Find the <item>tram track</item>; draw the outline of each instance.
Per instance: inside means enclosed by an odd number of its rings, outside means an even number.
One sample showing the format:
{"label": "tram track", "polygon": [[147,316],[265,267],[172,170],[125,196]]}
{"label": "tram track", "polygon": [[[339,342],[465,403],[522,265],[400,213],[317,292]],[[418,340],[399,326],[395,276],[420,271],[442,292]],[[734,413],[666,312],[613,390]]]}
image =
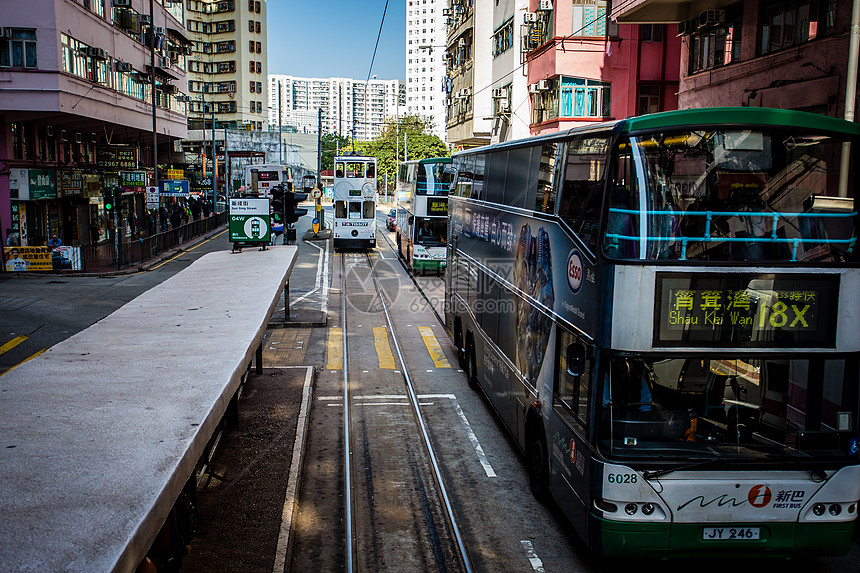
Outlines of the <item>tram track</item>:
{"label": "tram track", "polygon": [[[366,253],[362,259],[365,274],[362,285],[355,285],[358,256],[353,259],[351,272],[347,265],[347,255],[341,252],[341,304],[344,354],[343,383],[343,464],[345,541],[345,570],[400,568],[409,561],[385,564],[379,562],[392,558],[391,548],[398,546],[412,554],[415,565],[446,571],[473,571],[472,564],[427,426],[399,336],[392,320],[390,306],[371,256]],[[366,322],[377,323],[385,327],[400,369],[368,381],[367,370],[359,374],[357,366],[362,353],[361,331],[367,333]],[[403,414],[402,405],[373,407],[358,394],[363,392],[371,398],[375,392],[394,392],[400,384],[405,388],[410,414]],[[360,314],[361,307],[372,307],[380,312]],[[400,505],[387,495],[402,496]],[[390,443],[373,443],[386,438],[394,441]],[[375,298],[374,304],[369,302],[368,294]],[[418,437],[419,445],[407,433]],[[402,398],[402,389],[396,393]]]}

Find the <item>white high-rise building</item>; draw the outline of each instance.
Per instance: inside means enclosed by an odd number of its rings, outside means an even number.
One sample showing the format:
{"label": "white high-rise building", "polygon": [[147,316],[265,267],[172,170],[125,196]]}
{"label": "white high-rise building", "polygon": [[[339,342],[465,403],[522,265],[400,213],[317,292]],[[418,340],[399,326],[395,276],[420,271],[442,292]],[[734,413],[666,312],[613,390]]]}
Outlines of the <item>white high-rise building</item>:
{"label": "white high-rise building", "polygon": [[280,112],[280,127],[285,130],[316,134],[318,125],[318,110],[322,109],[323,133],[335,133],[346,136],[354,137],[358,140],[370,140],[376,138],[381,132],[385,122],[403,114],[405,99],[405,87],[401,80],[384,80],[372,79],[368,81],[343,78],[305,78],[283,75],[269,74],[269,119],[270,129],[278,129]]}
{"label": "white high-rise building", "polygon": [[407,0],[406,19],[406,113],[432,119],[433,133],[445,141],[447,132],[446,119],[445,93],[441,90],[445,76],[446,16],[443,12],[448,6],[448,0]]}

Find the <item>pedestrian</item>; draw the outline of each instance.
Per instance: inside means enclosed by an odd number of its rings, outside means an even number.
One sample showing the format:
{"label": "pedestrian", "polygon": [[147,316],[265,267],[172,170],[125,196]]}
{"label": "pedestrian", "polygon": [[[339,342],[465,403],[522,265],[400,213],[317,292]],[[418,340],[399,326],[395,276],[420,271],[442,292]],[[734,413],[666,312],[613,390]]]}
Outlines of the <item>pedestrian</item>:
{"label": "pedestrian", "polygon": [[62,241],[59,238],[57,234],[52,234],[51,238],[47,243],[47,247],[52,249],[63,245]]}
{"label": "pedestrian", "polygon": [[18,236],[19,235],[10,228],[6,228],[6,247],[20,246]]}
{"label": "pedestrian", "polygon": [[181,224],[181,209],[178,204],[174,204],[172,213],[170,215],[170,220],[172,228],[177,229]]}
{"label": "pedestrian", "polygon": [[102,232],[101,228],[96,221],[91,221],[89,226],[91,237],[91,244],[95,244],[99,242]]}
{"label": "pedestrian", "polygon": [[203,216],[205,217],[209,217],[211,210],[209,201],[204,201],[202,205]]}
{"label": "pedestrian", "polygon": [[167,231],[168,228],[169,214],[165,206],[163,204],[159,209],[159,216],[161,231]]}

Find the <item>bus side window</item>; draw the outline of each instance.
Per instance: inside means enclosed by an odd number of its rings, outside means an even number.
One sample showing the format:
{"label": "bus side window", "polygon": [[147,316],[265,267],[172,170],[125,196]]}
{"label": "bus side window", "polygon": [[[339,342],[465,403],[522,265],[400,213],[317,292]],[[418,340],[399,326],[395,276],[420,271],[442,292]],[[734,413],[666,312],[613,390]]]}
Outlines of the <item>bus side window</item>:
{"label": "bus side window", "polygon": [[593,249],[597,246],[606,159],[605,150],[608,146],[608,140],[604,138],[592,138],[571,142],[563,170],[564,175],[561,192],[562,196],[559,207],[559,216],[566,220],[587,245]]}
{"label": "bus side window", "polygon": [[557,143],[543,144],[541,151],[539,171],[537,174],[537,191],[535,199],[534,210],[539,212],[548,213],[554,213],[556,200],[556,188],[553,182],[553,175],[555,171]]}
{"label": "bus side window", "polygon": [[480,200],[485,199],[483,188],[484,188],[484,179],[486,158],[486,154],[477,154],[475,157],[475,164],[473,174],[473,180],[471,190],[471,198]]}
{"label": "bus side window", "polygon": [[590,359],[587,352],[587,348],[568,332],[562,331],[559,337],[557,364],[556,385],[554,396],[554,410],[573,427],[579,427],[584,429],[587,424],[588,402],[592,368]]}
{"label": "bus side window", "polygon": [[336,165],[335,173],[335,177],[340,178],[344,178],[345,171],[344,168],[344,163],[339,161]]}
{"label": "bus side window", "polygon": [[342,200],[335,202],[335,217],[339,219],[346,218],[347,215],[346,202]]}

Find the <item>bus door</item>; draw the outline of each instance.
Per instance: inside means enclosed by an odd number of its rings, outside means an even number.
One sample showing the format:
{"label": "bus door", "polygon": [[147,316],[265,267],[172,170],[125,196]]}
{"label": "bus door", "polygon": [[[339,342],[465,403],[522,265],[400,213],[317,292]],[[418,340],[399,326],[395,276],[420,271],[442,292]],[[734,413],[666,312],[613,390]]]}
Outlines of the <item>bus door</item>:
{"label": "bus door", "polygon": [[553,395],[552,414],[549,423],[549,437],[547,445],[550,463],[550,487],[553,495],[571,519],[577,529],[584,531],[589,500],[587,478],[591,453],[587,438],[587,428],[589,396],[594,371],[594,353],[591,348],[581,342],[572,334],[559,328],[556,356],[556,372]]}

